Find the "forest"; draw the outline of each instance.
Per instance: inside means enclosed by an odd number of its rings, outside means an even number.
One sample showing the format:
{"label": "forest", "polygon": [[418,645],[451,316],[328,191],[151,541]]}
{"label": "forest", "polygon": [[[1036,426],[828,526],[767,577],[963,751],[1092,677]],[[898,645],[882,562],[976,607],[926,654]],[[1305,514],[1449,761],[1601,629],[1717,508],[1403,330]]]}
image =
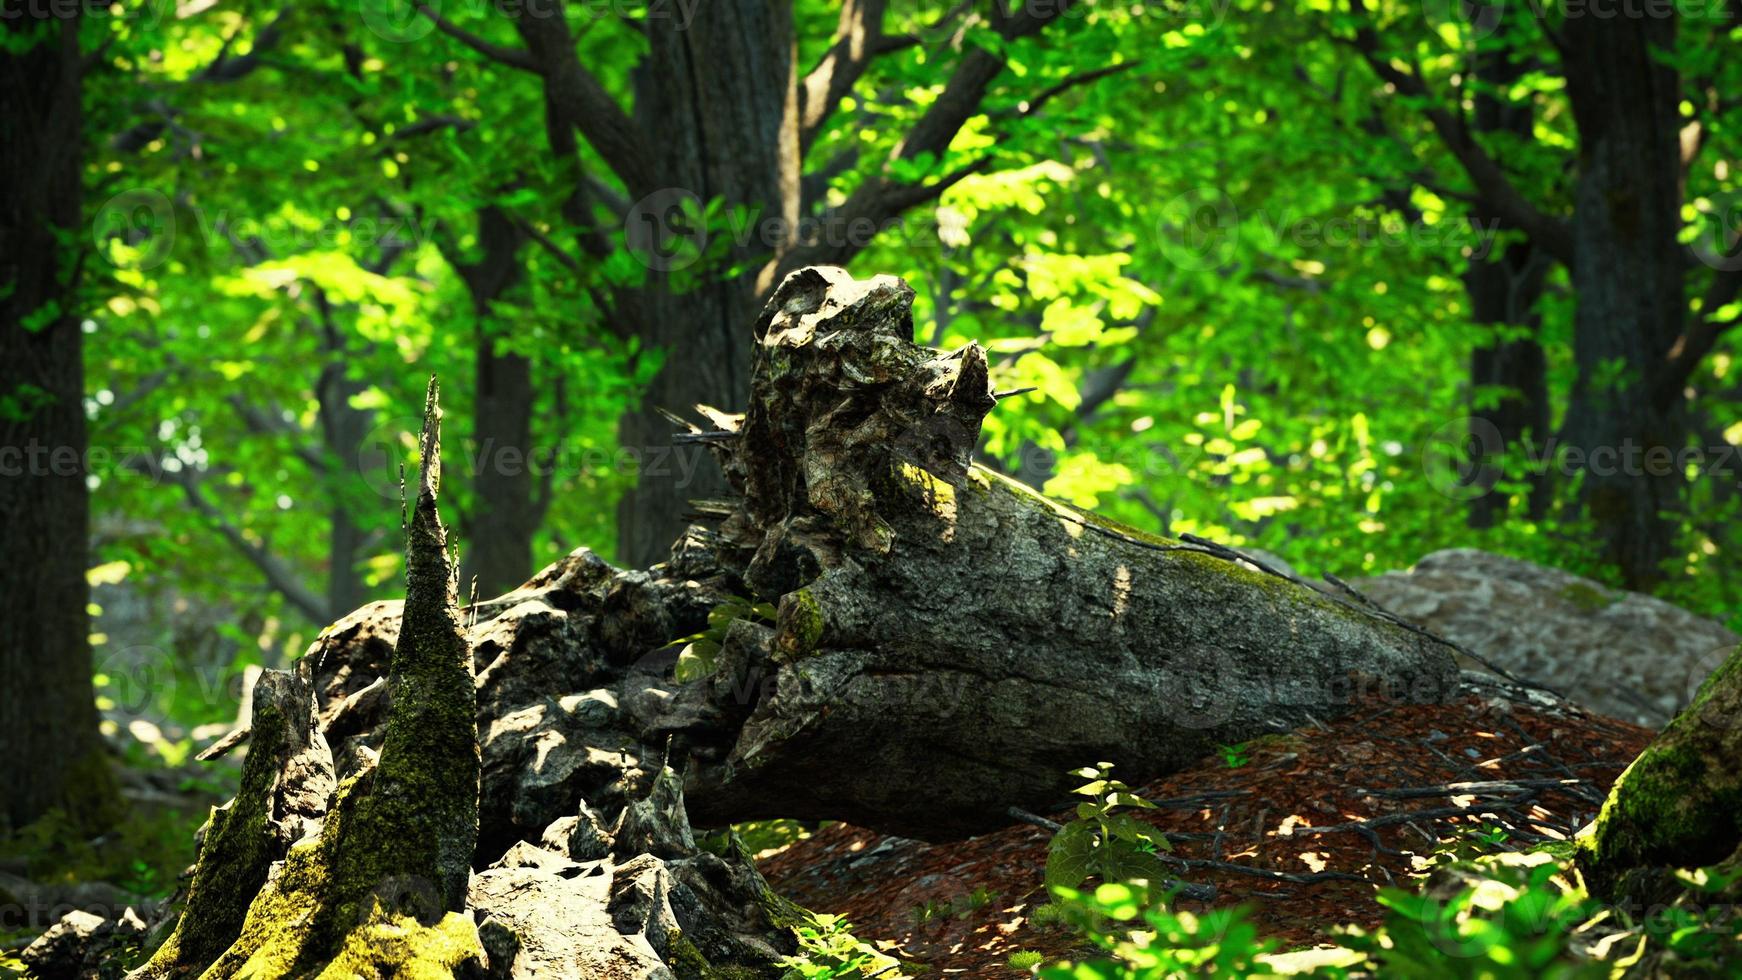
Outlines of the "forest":
{"label": "forest", "polygon": [[988,979],[1742,977],[1742,329],[1742,9],[1732,0],[0,0],[0,978]]}

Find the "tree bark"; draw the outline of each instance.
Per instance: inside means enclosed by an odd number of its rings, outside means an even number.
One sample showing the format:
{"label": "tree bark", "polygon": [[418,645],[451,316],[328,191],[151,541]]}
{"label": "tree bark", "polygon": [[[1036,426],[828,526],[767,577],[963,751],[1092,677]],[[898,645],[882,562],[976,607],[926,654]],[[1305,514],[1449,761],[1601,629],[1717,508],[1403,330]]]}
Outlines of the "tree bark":
{"label": "tree bark", "polygon": [[323,975],[457,975],[480,967],[484,956],[473,918],[465,909],[477,832],[479,763],[471,657],[455,602],[455,578],[435,500],[440,477],[439,411],[433,379],[426,400],[416,497],[407,529],[407,595],[381,698],[387,706],[380,752],[332,791],[332,760],[324,732],[314,730],[313,702],[304,679],[273,672],[259,682],[253,746],[236,801],[214,814],[186,908],[175,932],[136,975],[144,978],[181,976],[278,978]]}
{"label": "tree bark", "polygon": [[[1578,864],[1594,894],[1606,899],[1628,901],[1639,907],[1656,907],[1676,899],[1687,888],[1675,875],[1676,870],[1721,865],[1742,876],[1742,777],[1734,761],[1742,751],[1742,650],[1737,650],[1706,679],[1692,701],[1617,780],[1596,822],[1579,837]],[[1731,883],[1728,901],[1742,900],[1742,877]],[[1715,904],[1719,898],[1704,895],[1703,902]]]}
{"label": "tree bark", "polygon": [[6,105],[0,116],[0,464],[0,678],[0,784],[7,787],[0,809],[0,831],[25,825],[58,807],[81,828],[96,831],[114,820],[120,801],[97,726],[89,642],[87,430],[78,292],[88,233],[82,213],[82,58],[77,11],[7,6],[0,66]]}
{"label": "tree bark", "polygon": [[[1534,305],[1541,295],[1549,260],[1526,241],[1505,247],[1498,256],[1472,258],[1465,279],[1474,322],[1524,334],[1497,339],[1472,352],[1470,376],[1473,388],[1506,388],[1495,405],[1473,404],[1471,411],[1471,442],[1489,451],[1542,446],[1550,431],[1550,404],[1546,373],[1546,355],[1536,335],[1542,323]],[[1467,523],[1473,528],[1491,528],[1502,521],[1511,507],[1507,495],[1493,491],[1501,472],[1496,468],[1480,471],[1478,487],[1483,492],[1471,500]],[[1526,515],[1538,519],[1547,513],[1553,490],[1547,469],[1530,474]]]}
{"label": "tree bark", "polygon": [[1578,373],[1563,432],[1565,444],[1584,455],[1579,503],[1597,527],[1603,556],[1618,568],[1629,588],[1644,589],[1661,580],[1677,526],[1671,515],[1680,509],[1685,475],[1672,458],[1684,448],[1689,431],[1681,391],[1665,391],[1661,381],[1676,339],[1682,334],[1686,309],[1680,209],[1679,85],[1676,71],[1660,59],[1675,46],[1676,25],[1674,17],[1568,17],[1563,30],[1564,67],[1580,140],[1578,184],[1575,192],[1573,286],[1577,295],[1574,347]]}
{"label": "tree bark", "polygon": [[[1503,335],[1473,351],[1470,376],[1472,388],[1506,388],[1496,405],[1472,404],[1472,443],[1490,451],[1540,444],[1548,438],[1551,425],[1546,356],[1538,338],[1542,318],[1536,308],[1551,261],[1545,251],[1526,239],[1471,256],[1465,277],[1473,322],[1497,327]],[[1482,14],[1497,18],[1493,37],[1473,57],[1473,76],[1483,87],[1476,96],[1472,123],[1477,133],[1504,133],[1522,140],[1531,139],[1533,116],[1530,105],[1506,101],[1495,94],[1522,78],[1527,66],[1518,60],[1506,36],[1529,11],[1491,7]],[[1477,488],[1484,492],[1470,500],[1468,523],[1473,528],[1489,528],[1503,520],[1510,506],[1506,494],[1492,492],[1500,471],[1482,470]],[[1528,517],[1539,518],[1546,515],[1553,489],[1546,469],[1529,475]]]}
{"label": "tree bark", "polygon": [[[658,190],[630,212],[630,222],[653,222],[652,227],[627,229],[631,236],[650,233],[649,245],[656,249],[691,231],[668,206],[682,200],[705,202],[720,198],[727,206],[749,208],[753,223],[747,240],[729,242],[726,264],[768,256],[789,243],[764,239],[763,230],[795,227],[799,205],[799,123],[794,34],[787,5],[756,0],[700,4],[688,29],[670,19],[648,19],[650,55],[641,73],[636,102],[637,121],[643,132],[656,133],[654,165]],[[637,487],[620,504],[618,559],[635,568],[657,561],[684,529],[690,499],[721,497],[728,489],[715,463],[698,447],[672,445],[673,426],[663,411],[685,413],[701,402],[733,410],[740,408],[749,377],[750,353],[744,321],[768,287],[747,276],[706,275],[699,283],[685,284],[666,273],[685,271],[682,267],[652,270],[648,286],[624,304],[634,312],[641,335],[666,358],[645,392],[643,406],[623,419],[619,441],[640,463]]]}
{"label": "tree bark", "polygon": [[[407,602],[368,605],[323,632],[297,670],[315,691],[315,722],[339,782],[318,831],[291,846],[251,905],[235,943],[209,964],[202,956],[157,965],[219,978],[259,969],[265,977],[341,964],[367,977],[407,972],[409,952],[385,947],[361,966],[345,952],[397,922],[442,957],[438,971],[638,978],[774,977],[808,914],[773,895],[730,830],[698,837],[689,816],[710,827],[759,816],[830,817],[938,840],[1005,824],[1009,806],[1051,808],[1069,790],[1070,768],[1110,759],[1135,781],[1180,768],[1226,742],[1339,714],[1363,699],[1438,700],[1456,689],[1451,648],[1368,607],[1242,567],[1214,546],[1155,538],[1065,507],[970,464],[981,420],[994,405],[984,352],[974,344],[946,354],[912,345],[911,289],[890,276],[857,282],[838,269],[805,269],[787,279],[754,325],[756,362],[745,416],[705,410],[711,428],[680,439],[714,445],[738,499],[715,532],[692,527],[652,571],[618,571],[583,549],[543,571],[519,590],[472,607],[463,637],[430,595],[436,547],[424,535],[434,507],[419,497]],[[462,643],[476,669],[478,756],[451,714],[407,683],[409,650],[438,649],[447,695],[462,681],[451,661]],[[199,882],[236,879],[277,846],[231,848],[227,828],[263,826],[234,816],[210,834],[180,930],[200,932]],[[252,755],[233,814],[281,812],[264,793],[297,783]],[[460,902],[463,787],[450,774],[478,773],[476,848]],[[672,640],[712,630],[713,664],[678,682]],[[451,776],[384,789],[412,751],[424,771]],[[285,739],[268,730],[258,756],[283,760]],[[346,836],[373,807],[377,834]],[[405,905],[407,873],[429,900]],[[295,925],[270,936],[267,922],[329,923],[331,928]]]}
{"label": "tree bark", "polygon": [[479,212],[479,239],[481,254],[476,262],[456,266],[470,293],[476,326],[473,432],[473,504],[465,522],[466,540],[461,575],[462,586],[469,590],[474,582],[479,595],[497,595],[521,585],[533,572],[532,542],[541,518],[534,497],[532,422],[535,394],[531,359],[499,348],[499,331],[492,329],[492,307],[520,277],[522,270],[518,255],[525,235],[500,208],[489,206]]}

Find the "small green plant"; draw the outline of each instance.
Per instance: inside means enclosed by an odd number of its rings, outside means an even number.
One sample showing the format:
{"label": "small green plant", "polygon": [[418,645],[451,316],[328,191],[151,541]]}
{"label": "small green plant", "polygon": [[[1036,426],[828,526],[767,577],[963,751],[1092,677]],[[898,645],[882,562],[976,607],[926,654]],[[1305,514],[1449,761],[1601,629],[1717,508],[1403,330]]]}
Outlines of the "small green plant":
{"label": "small green plant", "polygon": [[1343,946],[1367,956],[1370,964],[1380,975],[1404,980],[1450,978],[1505,980],[1552,976],[1560,980],[1609,976],[1609,965],[1571,956],[1572,936],[1601,910],[1581,889],[1563,883],[1561,866],[1551,859],[1509,859],[1479,862],[1480,879],[1446,895],[1429,888],[1420,892],[1383,888],[1376,899],[1387,911],[1380,929],[1372,933],[1350,928],[1342,937]]}
{"label": "small green plant", "polygon": [[1271,974],[1259,958],[1276,948],[1276,941],[1261,938],[1245,907],[1217,910],[1201,915],[1171,911],[1147,889],[1121,883],[1105,883],[1086,893],[1063,887],[1055,892],[1060,914],[1079,931],[1086,942],[1111,956],[1097,961],[1056,963],[1039,970],[1042,980],[1086,980],[1104,978],[1126,980],[1168,980],[1205,975],[1240,977]]}
{"label": "small green plant", "polygon": [[1249,763],[1250,759],[1247,743],[1237,743],[1230,745],[1219,745],[1218,749],[1227,767],[1232,769],[1242,767]]}
{"label": "small green plant", "polygon": [[782,959],[780,966],[787,968],[782,980],[892,980],[904,976],[900,962],[854,937],[848,922],[840,916],[817,914],[813,916],[814,924],[794,928],[799,944],[799,954]]}
{"label": "small green plant", "polygon": [[1021,950],[1013,953],[1008,957],[1006,965],[1012,970],[1031,970],[1041,964],[1044,960],[1043,955],[1037,952],[1025,950]]}
{"label": "small green plant", "polygon": [[991,904],[999,895],[982,886],[973,891],[947,900],[939,899],[929,899],[914,907],[911,914],[917,926],[923,926],[929,922],[947,915],[957,919],[965,919],[974,912]]}
{"label": "small green plant", "polygon": [[1135,818],[1130,810],[1155,808],[1154,804],[1135,795],[1126,784],[1111,777],[1112,764],[1104,762],[1093,768],[1078,769],[1072,774],[1091,780],[1073,791],[1087,800],[1076,807],[1077,819],[1058,830],[1050,844],[1045,876],[1048,889],[1075,888],[1092,876],[1106,883],[1143,881],[1152,884],[1161,882],[1164,872],[1156,851],[1171,850],[1171,845],[1159,830]]}
{"label": "small green plant", "polygon": [[712,675],[717,668],[717,657],[725,637],[733,622],[745,617],[772,625],[777,617],[773,604],[737,597],[733,597],[709,611],[706,630],[671,641],[662,650],[681,645],[674,671],[675,681],[685,683]]}

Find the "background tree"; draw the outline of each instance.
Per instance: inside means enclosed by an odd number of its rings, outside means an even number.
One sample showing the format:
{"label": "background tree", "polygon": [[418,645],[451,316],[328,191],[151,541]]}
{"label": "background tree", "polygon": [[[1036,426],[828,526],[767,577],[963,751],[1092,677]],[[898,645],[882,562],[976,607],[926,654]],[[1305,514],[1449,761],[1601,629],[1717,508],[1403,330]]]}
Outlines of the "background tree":
{"label": "background tree", "polygon": [[83,208],[83,81],[87,63],[76,9],[45,10],[7,2],[0,32],[0,79],[7,94],[0,118],[0,444],[6,455],[0,481],[0,674],[7,679],[0,701],[0,783],[7,787],[0,828],[22,827],[55,808],[85,830],[100,830],[117,816],[118,796],[98,730],[92,680],[86,571],[89,518],[82,315],[87,252]]}

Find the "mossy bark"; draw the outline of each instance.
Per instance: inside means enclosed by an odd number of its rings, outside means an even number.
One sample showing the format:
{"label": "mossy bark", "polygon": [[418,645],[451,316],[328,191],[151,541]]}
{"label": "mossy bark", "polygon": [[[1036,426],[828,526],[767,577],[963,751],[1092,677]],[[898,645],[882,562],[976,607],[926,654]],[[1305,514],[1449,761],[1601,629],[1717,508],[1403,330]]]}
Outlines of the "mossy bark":
{"label": "mossy bark", "polygon": [[267,881],[269,870],[304,833],[317,828],[333,785],[332,763],[325,739],[315,726],[313,697],[305,680],[283,671],[265,671],[255,685],[252,698],[251,743],[236,798],[212,810],[183,912],[173,932],[140,973],[146,978],[196,974],[223,954],[240,934],[251,904]]}
{"label": "mossy bark", "polygon": [[1578,864],[1593,892],[1606,898],[1653,903],[1666,900],[1677,888],[1674,871],[1723,864],[1742,865],[1742,747],[1742,648],[1738,648],[1703,684],[1691,704],[1674,719],[1618,779],[1593,826],[1579,839]]}
{"label": "mossy bark", "polygon": [[[384,744],[375,767],[342,783],[318,833],[295,842],[267,878],[270,836],[262,833],[274,801],[271,791],[286,732],[294,726],[273,716],[280,699],[267,699],[264,731],[257,722],[243,785],[228,817],[213,820],[216,837],[202,854],[190,900],[175,935],[140,975],[199,974],[208,978],[334,976],[449,976],[466,964],[482,968],[482,949],[465,903],[476,838],[480,765],[471,656],[459,624],[453,575],[436,501],[440,470],[437,389],[431,380],[421,441],[422,464],[408,532],[406,601],[388,680],[390,696]],[[305,693],[297,723],[310,718]]]}

